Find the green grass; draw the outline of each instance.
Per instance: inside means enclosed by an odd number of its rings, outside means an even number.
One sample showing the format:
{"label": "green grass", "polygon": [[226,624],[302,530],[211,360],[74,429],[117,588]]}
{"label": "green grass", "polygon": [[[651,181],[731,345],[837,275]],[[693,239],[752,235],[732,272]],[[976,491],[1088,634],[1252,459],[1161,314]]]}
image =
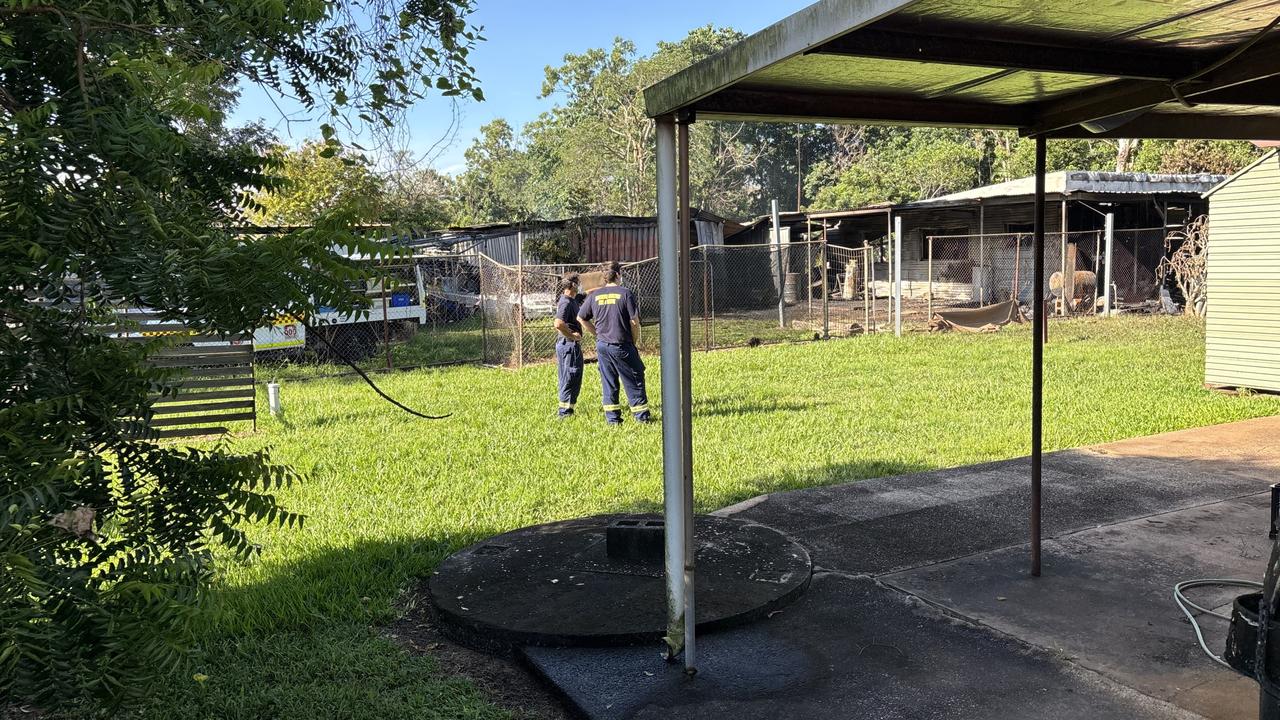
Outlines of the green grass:
{"label": "green grass", "polygon": [[[578,418],[555,422],[555,367],[541,364],[519,372],[460,367],[381,375],[383,389],[424,411],[454,413],[448,421],[417,421],[387,405],[355,378],[284,383],[285,422],[263,419],[259,433],[236,441],[246,449],[268,445],[309,479],[283,494],[287,505],[309,516],[303,531],[258,529],[254,536],[265,548],[257,562],[224,568],[225,612],[190,671],[208,676],[204,682],[177,676],[143,714],[147,719],[389,718],[500,717],[504,715],[428,657],[413,657],[383,637],[376,627],[395,617],[405,589],[453,550],[494,533],[534,523],[601,512],[658,510],[661,497],[659,426],[606,428],[598,412],[599,386],[590,367]],[[696,354],[694,361],[696,505],[704,512],[767,492],[1014,457],[1028,453],[1029,339],[1027,327],[1012,327],[994,335],[875,335],[837,341]],[[1133,317],[1054,323],[1046,357],[1046,446],[1060,448],[1277,413],[1280,398],[1262,395],[1234,397],[1202,390],[1203,326],[1183,318]],[[657,357],[648,359],[651,401],[660,399]]]}

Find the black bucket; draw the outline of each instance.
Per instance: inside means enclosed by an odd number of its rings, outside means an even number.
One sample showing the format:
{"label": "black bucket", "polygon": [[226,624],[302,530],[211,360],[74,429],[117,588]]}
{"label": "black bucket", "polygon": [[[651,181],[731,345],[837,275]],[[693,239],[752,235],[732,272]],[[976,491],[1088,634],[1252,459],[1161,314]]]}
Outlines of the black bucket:
{"label": "black bucket", "polygon": [[[1238,596],[1233,603],[1230,625],[1223,657],[1230,666],[1238,672],[1248,677],[1256,679],[1256,653],[1258,639],[1260,592]],[[1275,649],[1268,647],[1268,655],[1272,655]]]}

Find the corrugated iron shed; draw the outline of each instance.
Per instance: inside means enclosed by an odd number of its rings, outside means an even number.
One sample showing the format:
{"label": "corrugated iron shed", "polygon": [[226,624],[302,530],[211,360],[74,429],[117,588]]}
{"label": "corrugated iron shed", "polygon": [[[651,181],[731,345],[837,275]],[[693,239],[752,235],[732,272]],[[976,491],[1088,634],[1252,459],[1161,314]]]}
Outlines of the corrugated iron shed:
{"label": "corrugated iron shed", "polygon": [[[1161,174],[1084,171],[1061,171],[1045,174],[1045,192],[1051,196],[1085,197],[1093,195],[1183,195],[1197,198],[1226,178],[1222,175],[1206,174]],[[903,204],[897,207],[903,209],[969,204],[973,202],[1005,198],[1030,198],[1034,195],[1035,177],[1027,177],[923,200]]]}

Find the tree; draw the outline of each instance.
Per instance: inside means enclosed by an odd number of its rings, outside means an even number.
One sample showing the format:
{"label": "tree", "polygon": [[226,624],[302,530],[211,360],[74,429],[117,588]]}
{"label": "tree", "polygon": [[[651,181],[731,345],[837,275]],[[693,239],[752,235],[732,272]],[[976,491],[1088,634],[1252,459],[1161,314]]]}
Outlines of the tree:
{"label": "tree", "polygon": [[1240,141],[1184,140],[1147,140],[1142,143],[1133,160],[1134,169],[1142,172],[1165,173],[1209,173],[1229,175],[1241,169],[1258,158],[1263,152],[1249,142]]}
{"label": "tree", "polygon": [[0,253],[0,502],[0,697],[54,704],[90,695],[114,705],[141,697],[152,679],[181,665],[194,641],[195,629],[211,605],[215,550],[246,556],[256,551],[245,527],[249,522],[298,523],[302,519],[281,506],[273,493],[296,477],[264,452],[241,453],[225,442],[203,450],[155,443],[145,428],[155,393],[172,393],[173,373],[147,364],[144,356],[160,342],[130,343],[109,340],[101,331],[120,306],[144,307],[210,334],[244,332],[283,312],[305,316],[321,305],[355,311],[361,302],[347,287],[362,271],[330,250],[335,244],[379,251],[349,231],[361,210],[346,201],[321,209],[311,228],[255,239],[240,238],[234,228],[257,211],[257,190],[276,184],[262,133],[224,128],[221,110],[237,80],[265,85],[325,117],[323,154],[338,154],[339,136],[361,125],[394,128],[404,108],[427,94],[480,97],[467,56],[478,37],[466,23],[469,0],[355,0],[305,3],[57,0],[36,4],[10,0],[0,5]]}
{"label": "tree", "polygon": [[294,150],[278,146],[274,148],[270,172],[275,181],[260,190],[255,198],[257,205],[251,217],[257,223],[274,226],[309,226],[338,207],[344,207],[363,223],[381,220],[384,184],[381,178],[373,173],[365,159],[351,150],[335,150],[325,143],[311,141]]}
{"label": "tree", "polygon": [[384,179],[379,218],[390,225],[415,230],[432,230],[448,226],[456,212],[455,185],[452,178],[431,168],[407,168],[387,175]]}
{"label": "tree", "polygon": [[[618,37],[609,49],[599,48],[565,56],[562,65],[547,68],[541,96],[560,100],[555,107],[518,131],[501,119],[484,127],[466,154],[466,169],[458,181],[459,206],[457,220],[462,223],[562,218],[586,214],[650,215],[656,210],[654,125],[645,112],[642,89],[691,63],[717,52],[743,36],[735,31],[708,26],[696,29],[678,43],[662,42],[651,56],[639,57],[633,44]],[[757,207],[759,192],[753,173],[762,148],[750,142],[749,126],[739,123],[697,123],[691,128],[691,194],[695,206],[736,217]]]}
{"label": "tree", "polygon": [[[875,141],[869,143],[867,151],[860,160],[852,164],[831,183],[813,188],[813,207],[830,208],[852,208],[880,202],[900,202],[931,198],[944,194],[974,187],[978,181],[981,151],[972,144],[962,130],[915,128],[911,129],[878,129]],[[815,167],[815,179],[824,179],[829,170],[826,166]]]}

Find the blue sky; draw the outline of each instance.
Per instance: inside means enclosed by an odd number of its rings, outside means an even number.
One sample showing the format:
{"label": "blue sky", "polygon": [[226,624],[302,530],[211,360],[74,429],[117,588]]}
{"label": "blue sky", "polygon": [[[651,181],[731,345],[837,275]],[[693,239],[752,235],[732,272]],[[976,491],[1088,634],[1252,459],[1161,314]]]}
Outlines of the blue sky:
{"label": "blue sky", "polygon": [[[483,26],[486,39],[471,56],[487,100],[482,103],[464,103],[457,134],[451,145],[437,153],[434,166],[451,173],[461,169],[463,153],[481,126],[501,116],[517,128],[554,104],[554,99],[538,100],[546,65],[558,65],[565,54],[610,45],[617,35],[632,40],[643,55],[653,50],[659,40],[680,40],[690,29],[710,23],[752,33],[810,4],[813,0],[775,0],[769,3],[747,0],[649,0],[633,4],[606,0],[478,0],[472,23]],[[259,90],[246,89],[231,120],[238,124],[261,119],[292,145],[318,133],[312,123],[283,124],[276,106]],[[451,121],[449,104],[432,97],[413,109],[408,117],[411,149],[421,153],[445,135]],[[288,111],[288,103],[277,101]]]}

